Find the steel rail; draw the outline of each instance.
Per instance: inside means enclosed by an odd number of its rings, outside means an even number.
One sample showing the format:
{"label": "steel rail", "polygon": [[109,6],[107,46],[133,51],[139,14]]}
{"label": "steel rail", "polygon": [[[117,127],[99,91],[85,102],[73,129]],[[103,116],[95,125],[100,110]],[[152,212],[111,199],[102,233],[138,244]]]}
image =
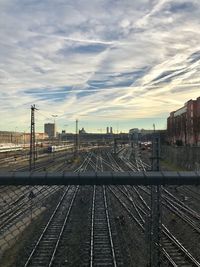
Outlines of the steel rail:
{"label": "steel rail", "polygon": [[[2,232],[7,230],[4,228],[12,227],[12,225],[16,223],[16,219],[18,219],[22,218],[22,216],[27,214],[27,212],[29,212],[31,207],[31,203],[28,202],[28,206],[27,204],[27,200],[26,202],[24,198],[23,201],[23,202],[18,205],[11,210],[10,211],[5,217],[3,221],[1,221],[0,225],[1,229],[1,233]],[[34,203],[35,202],[43,201],[52,194],[59,190],[58,188],[54,189],[50,189],[46,195],[46,191],[44,196],[39,193],[40,194],[35,196],[38,197],[34,199]],[[39,207],[35,207],[33,211],[36,211],[38,208]],[[23,208],[23,210],[19,210]],[[42,195],[42,199],[41,197]],[[1,218],[3,218],[2,216]]]}
{"label": "steel rail", "polygon": [[[200,266],[197,264],[199,264],[196,260],[182,245],[169,231],[163,224],[163,231],[164,235],[168,237],[168,238],[170,237],[171,242],[172,242],[182,250],[185,255],[187,255],[187,256],[195,265],[196,266]],[[171,257],[167,252],[166,254],[166,250],[163,250],[163,252],[165,256],[172,265],[173,266],[177,266],[173,259]],[[125,204],[119,199],[118,200],[122,203],[120,204]],[[132,201],[128,198],[128,196],[124,195],[130,200],[128,201]],[[127,209],[126,209],[127,211],[129,210]],[[138,193],[139,195],[139,192]]]}
{"label": "steel rail", "polygon": [[172,198],[176,201],[177,205],[178,206],[180,207],[187,212],[192,216],[197,219],[200,220],[200,214],[199,214],[196,212],[191,208],[184,203],[180,200],[167,190],[163,188],[163,191],[171,198],[168,198],[171,202],[172,200],[170,199]]}
{"label": "steel rail", "polygon": [[117,171],[123,172],[123,170],[116,161],[113,156],[109,153],[107,153],[107,155],[112,165],[114,166],[116,172]]}
{"label": "steel rail", "polygon": [[90,157],[91,153],[90,151],[89,155],[88,153],[86,157],[84,160],[78,168],[74,170],[74,172],[78,172],[82,170],[83,166],[86,164]]}
{"label": "steel rail", "polygon": [[[192,255],[178,240],[169,230],[163,223],[162,225],[162,232],[164,235],[166,237],[177,247],[183,252],[192,263],[196,266],[200,267],[200,264]],[[150,210],[150,208],[147,204],[148,210]]]}
{"label": "steel rail", "polygon": [[96,191],[96,187],[94,184],[93,191],[92,207],[91,222],[91,227],[90,242],[90,267],[93,267],[93,263],[94,249],[94,220],[95,204]]}
{"label": "steel rail", "polygon": [[173,267],[179,267],[174,261],[168,253],[165,248],[162,248],[164,254],[168,261],[170,262]]}
{"label": "steel rail", "polygon": [[[188,260],[194,264],[195,266],[200,267],[200,264],[189,252],[175,237],[175,236],[171,234],[171,233],[164,224],[162,224],[162,228],[163,228],[162,232],[166,238],[168,238],[172,243],[174,245],[183,253],[184,253],[185,256],[187,256]],[[115,192],[114,194],[115,196],[128,213],[140,227],[144,232],[144,226],[141,224],[139,222],[134,216],[131,212],[130,210],[119,197]],[[161,249],[163,250],[163,253],[166,257],[168,260],[170,256],[171,257],[170,262],[175,262],[171,256],[167,253],[167,255],[165,255],[165,252],[166,250]],[[150,210],[150,207],[147,208]],[[111,191],[113,192],[112,189]]]}
{"label": "steel rail", "polygon": [[[182,245],[169,231],[163,224],[163,231],[164,235],[168,237],[171,241],[172,242],[181,249],[190,260],[191,261],[196,265],[194,266],[199,266],[200,262],[199,264],[198,262]],[[177,265],[171,257],[166,251],[166,250],[163,249],[163,252],[165,256],[172,265],[173,266],[177,266]],[[127,196],[125,195],[129,200],[131,203],[131,199]],[[146,205],[149,209],[151,209],[147,206],[149,205]],[[138,194],[140,193],[138,192],[137,192]],[[135,189],[134,186],[133,188]]]}
{"label": "steel rail", "polygon": [[[113,240],[112,233],[111,225],[109,216],[108,203],[107,205],[106,189],[104,185],[103,188],[103,196],[105,209],[106,215],[106,219],[109,235],[110,247],[111,245],[112,258],[114,267],[117,267],[117,264],[115,252]],[[99,164],[102,171],[103,173],[103,166],[102,157],[103,156],[99,155]]]}
{"label": "steel rail", "polygon": [[116,168],[115,168],[109,164],[109,162],[104,159],[102,159],[102,162],[107,166],[113,170],[111,171],[116,171]]}
{"label": "steel rail", "polygon": [[112,189],[109,185],[109,189],[115,197],[120,203],[123,207],[128,213],[133,220],[138,224],[140,228],[144,231],[144,227],[139,221],[133,214],[131,211],[122,200],[121,200],[113,189],[113,187]]}
{"label": "steel rail", "polygon": [[141,212],[144,212],[142,208],[140,206],[136,205],[134,201],[133,200],[132,196],[131,196],[129,191],[126,186],[123,186],[123,187],[126,192],[126,194],[121,188],[117,188],[127,197],[128,197],[128,198],[133,206],[142,222],[145,223],[145,221],[141,214],[140,215],[139,208]]}
{"label": "steel rail", "polygon": [[135,166],[134,166],[132,162],[128,161],[126,161],[123,157],[121,158],[120,158],[123,162],[125,164],[133,171],[136,172],[136,171],[140,171],[140,169],[139,169]]}
{"label": "steel rail", "polygon": [[168,209],[171,210],[172,213],[174,213],[185,222],[191,226],[199,235],[200,233],[200,229],[195,223],[192,219],[191,219],[183,212],[170,202],[169,200],[165,199],[166,203],[164,201],[163,205]]}
{"label": "steel rail", "polygon": [[51,267],[52,266],[56,256],[57,250],[58,252],[58,247],[60,243],[61,239],[62,236],[68,220],[72,209],[72,207],[74,203],[79,187],[77,186],[75,190],[75,192],[71,200],[70,205],[69,207],[66,215],[61,229],[56,243],[53,251],[52,256],[48,265],[48,267]]}
{"label": "steel rail", "polygon": [[109,235],[109,239],[111,247],[112,255],[113,263],[114,267],[117,267],[117,265],[115,251],[113,242],[112,233],[111,226],[109,216],[107,201],[106,192],[105,186],[103,186],[104,203],[105,207],[106,217],[107,224]]}
{"label": "steel rail", "polygon": [[29,264],[41,241],[48,228],[54,217],[57,211],[63,202],[64,199],[69,189],[69,186],[68,186],[62,196],[54,211],[51,216],[46,225],[39,238],[36,243],[27,260],[24,266],[25,267],[27,267]]}
{"label": "steel rail", "polygon": [[[94,161],[90,160],[89,164],[92,168],[92,169],[96,171],[96,167]],[[99,170],[101,169],[97,170],[97,171],[101,171]]]}
{"label": "steel rail", "polygon": [[[200,233],[200,228],[197,224],[196,226],[196,221],[193,220],[196,219],[198,224],[199,220],[199,217],[200,215],[189,207],[187,206],[174,196],[165,189],[162,191],[165,193],[167,193],[167,195],[163,194],[162,198],[163,200],[162,202],[165,207],[175,214],[185,222],[191,227],[198,233]],[[148,190],[141,187],[139,188],[144,191],[146,194],[150,195],[150,193]],[[187,213],[195,219],[191,219],[186,213]],[[169,195],[175,200],[173,200],[167,196]]]}
{"label": "steel rail", "polygon": [[198,192],[193,189],[188,187],[184,187],[184,191],[186,191],[188,195],[189,192],[190,196],[190,197],[195,198],[198,202],[200,199],[200,192]]}
{"label": "steel rail", "polygon": [[[67,223],[76,195],[77,195],[78,188],[77,186],[74,192],[69,206],[63,222],[59,232],[58,235],[51,257],[48,263],[48,266],[51,267],[55,259],[63,233]],[[58,209],[61,207],[65,197],[66,196],[68,191],[69,191],[69,187],[67,187],[61,199],[57,205],[49,220],[44,229],[37,242],[28,259],[24,267],[28,266],[29,263],[40,243],[50,225],[54,218],[57,213]],[[90,155],[87,156],[87,157],[81,165],[74,171],[77,172],[86,169],[89,161],[90,159]]]}
{"label": "steel rail", "polygon": [[171,234],[171,233],[165,225],[162,225],[163,229],[163,232],[165,235],[166,236],[178,247],[179,247],[182,252],[188,257],[193,264],[195,264],[195,266],[200,267],[200,263],[196,260],[186,248],[176,239],[174,235]]}
{"label": "steel rail", "polygon": [[[93,192],[92,209],[91,220],[91,224],[90,243],[90,267],[96,266],[94,265],[97,264],[97,263],[94,257],[95,253],[95,245],[94,241],[95,237],[98,232],[96,234],[95,228],[96,222],[95,224],[96,216],[95,217],[96,213],[98,215],[99,210],[98,212],[99,207],[98,204],[99,198],[96,197],[97,191],[96,192],[96,187],[94,184]],[[103,199],[102,199],[105,210],[105,218],[108,231],[109,241],[111,251],[113,266],[116,267],[117,267],[117,264],[115,252],[114,245],[112,237],[112,231],[109,216],[108,206],[107,202],[106,191],[105,186],[102,187],[103,192],[101,193],[103,197]],[[100,169],[102,172],[103,170],[102,158],[100,154],[99,153],[96,157],[96,164],[92,165],[95,170]],[[100,193],[99,191],[98,194]]]}

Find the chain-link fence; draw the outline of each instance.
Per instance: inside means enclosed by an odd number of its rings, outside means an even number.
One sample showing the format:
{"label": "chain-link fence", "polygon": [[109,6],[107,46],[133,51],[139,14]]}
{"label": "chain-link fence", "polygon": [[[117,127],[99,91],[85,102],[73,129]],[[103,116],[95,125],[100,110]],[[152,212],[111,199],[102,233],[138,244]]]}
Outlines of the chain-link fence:
{"label": "chain-link fence", "polygon": [[[93,191],[92,189],[94,184],[137,184],[175,184],[200,184],[200,174],[196,172],[172,173],[173,172],[144,173],[140,172],[136,173],[93,173],[69,173],[39,174],[21,173],[0,175],[0,267],[57,266],[89,266],[80,264],[81,259],[90,258],[88,246],[90,247],[91,223],[91,211],[93,196]],[[62,259],[62,264],[58,261]],[[20,185],[13,185],[18,183]]]}
{"label": "chain-link fence", "polygon": [[1,186],[0,189],[0,266],[20,266],[20,262],[24,262],[22,258],[26,257],[39,237],[39,236],[47,223],[50,217],[54,211],[62,196],[64,191],[66,190],[66,186]]}

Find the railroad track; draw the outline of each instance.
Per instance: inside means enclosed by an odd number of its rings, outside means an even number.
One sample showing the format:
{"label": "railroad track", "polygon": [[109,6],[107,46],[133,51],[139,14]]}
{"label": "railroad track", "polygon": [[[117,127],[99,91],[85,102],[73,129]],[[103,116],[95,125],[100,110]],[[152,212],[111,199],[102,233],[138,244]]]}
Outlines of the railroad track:
{"label": "railroad track", "polygon": [[[60,266],[60,252],[63,248],[63,241],[66,237],[66,233],[67,229],[71,227],[70,224],[71,223],[69,219],[72,211],[76,196],[77,196],[79,187],[72,186],[66,188],[62,196],[46,225],[45,225],[43,230],[39,237],[35,243],[34,247],[30,250],[28,258],[23,266],[25,267],[32,266],[38,266],[36,267],[45,266]],[[81,165],[74,172],[81,172],[86,170],[88,166],[91,157],[92,156],[88,155]]]}
{"label": "railroad track", "polygon": [[[3,196],[0,203],[1,208],[0,215],[0,220],[1,234],[5,227],[7,229],[16,223],[18,218],[19,220],[31,207],[33,205],[37,202],[43,203],[44,200],[52,194],[56,192],[59,189],[55,186],[50,188],[46,187],[37,187],[29,188],[31,187],[21,187],[18,189],[14,186],[10,191],[9,187],[1,187],[1,195]],[[50,167],[54,166],[54,171],[62,171],[65,166],[65,163],[59,161],[59,165],[55,167],[55,163],[51,161],[45,162],[40,162],[36,167],[35,171],[43,170],[45,166],[50,166]],[[33,201],[30,201],[29,193],[31,192],[33,196]],[[62,157],[63,160],[66,157]]]}
{"label": "railroad track", "polygon": [[[49,188],[45,186],[46,187],[34,187],[31,191],[28,187],[24,191],[22,195],[12,201],[9,205],[6,210],[4,209],[0,214],[0,234],[2,235],[7,234],[5,233],[14,226],[21,222],[28,217],[32,216],[40,210],[43,204],[45,204],[46,199],[47,199],[59,190],[61,189],[56,186],[51,187],[53,188]],[[30,195],[34,196],[31,200]],[[15,228],[11,231],[15,231],[16,229]]]}
{"label": "railroad track", "polygon": [[[114,219],[111,214],[110,207],[108,204],[107,197],[106,186],[93,186],[93,194],[91,206],[90,223],[90,229],[88,238],[89,242],[88,241],[84,253],[85,256],[83,262],[83,266],[91,266],[89,267],[98,266],[113,266],[115,267],[120,266],[124,266],[123,263],[122,257],[118,243],[116,239],[117,233],[116,231]],[[96,171],[103,171],[103,158],[101,154],[94,155],[94,152],[91,156],[90,166]]]}
{"label": "railroad track", "polygon": [[192,189],[191,186],[185,186],[184,189],[185,193],[186,191],[188,195],[189,192],[189,196],[191,196],[197,200],[198,202],[200,199],[200,189],[198,192],[197,189],[199,187],[195,188]]}
{"label": "railroad track", "polygon": [[[163,253],[165,257],[172,266],[200,266],[200,264],[191,254],[177,239],[166,227],[165,225],[162,225],[163,229],[162,233],[163,239]],[[133,190],[137,191],[137,195],[140,201],[136,203],[127,191],[127,187],[124,187],[124,191],[118,190],[121,192],[114,192],[113,188],[111,189],[113,194],[118,200],[122,207],[137,224],[142,231],[144,231],[145,223],[145,216],[148,216],[150,208],[149,209],[148,205],[134,186]],[[174,200],[172,196],[171,202],[168,197],[168,202],[170,202],[170,207],[174,210],[191,226],[199,233],[199,228],[197,225],[199,222],[199,215],[195,212],[187,207],[182,206],[181,203],[176,203],[175,198]],[[139,159],[136,165],[126,159],[122,157],[121,160],[133,171],[143,169],[143,170],[148,167],[145,163],[144,165]],[[112,162],[112,164],[116,166],[116,170],[120,169],[119,168],[116,163],[117,162],[110,157],[109,158]],[[186,210],[189,213],[190,217],[185,215]],[[191,216],[195,217],[196,221],[191,220]]]}
{"label": "railroad track", "polygon": [[115,266],[113,267],[119,266],[123,266],[123,263],[119,248],[114,242],[113,235],[117,234],[113,229],[111,225],[111,221],[109,211],[106,194],[106,190],[105,186],[94,186],[93,193],[91,224],[90,247],[90,258],[89,265],[87,263],[83,266]]}
{"label": "railroad track", "polygon": [[107,152],[106,154],[110,165],[113,167],[111,168],[115,170],[113,171],[118,171],[123,172],[124,170],[122,168],[114,158],[111,154],[112,153]]}
{"label": "railroad track", "polygon": [[199,234],[200,234],[200,214],[192,209],[174,196],[167,190],[163,188],[163,192],[164,192],[162,197],[163,199],[163,204],[186,223],[187,224],[195,231]]}
{"label": "railroad track", "polygon": [[[185,223],[189,226],[190,226],[192,230],[199,234],[200,234],[200,214],[192,209],[186,205],[167,190],[164,187],[162,190],[162,202],[163,206],[177,216]],[[141,186],[137,187],[150,197],[150,190]]]}
{"label": "railroad track", "polygon": [[[110,225],[114,223],[110,218],[109,209],[108,207],[105,187],[100,187],[93,186],[93,193],[91,213],[91,229],[89,238],[90,242],[88,257],[85,258],[85,265],[83,261],[83,266],[119,266],[123,266],[122,259],[120,252],[113,240],[113,233]],[[67,226],[68,219],[75,200],[75,195],[78,189],[76,189],[73,196],[71,196],[71,200],[65,201],[65,197],[69,198],[69,189],[64,193],[62,198],[51,217],[31,252],[29,257],[24,266],[24,267],[33,266],[56,266],[56,256],[59,252],[59,245],[63,236],[64,230]],[[85,171],[90,166],[96,169],[103,169],[102,158],[100,156],[96,158],[96,165],[92,160],[92,154],[90,153],[76,170],[76,172]],[[60,210],[66,210],[65,214],[61,213]],[[66,207],[67,203],[70,203],[69,207]],[[64,204],[65,208],[61,208]],[[115,236],[117,234],[115,229]]]}
{"label": "railroad track", "polygon": [[[25,218],[30,215],[30,209],[33,214],[37,210],[41,208],[42,203],[44,203],[46,199],[52,195],[61,188],[56,186],[51,187],[45,186],[30,187],[26,186],[27,187],[22,187],[18,188],[14,187],[9,190],[9,187],[0,187],[3,197],[0,203],[1,208],[0,215],[0,219],[1,235],[21,220],[21,221]],[[62,171],[66,164],[62,164],[57,167],[57,170]],[[87,163],[83,168],[83,169],[87,167]]]}
{"label": "railroad track", "polygon": [[[163,254],[168,261],[172,266],[200,266],[200,264],[191,254],[177,239],[167,228],[163,223],[162,226],[162,238],[163,242],[162,243],[163,247],[162,250]],[[127,190],[122,191],[124,190],[118,188],[118,191],[116,191],[116,187],[114,190],[111,186],[109,189],[110,189],[112,193],[124,209],[129,215],[137,224],[142,231],[144,232],[145,226],[145,216],[147,216],[149,212],[150,208],[147,203],[144,206],[148,207],[148,211],[146,208],[146,210],[140,206],[136,205],[137,210],[133,204],[133,200],[130,193],[128,194],[127,195]],[[143,209],[143,211],[140,210]]]}
{"label": "railroad track", "polygon": [[[149,213],[149,209],[148,205],[140,193],[140,188],[133,187],[133,191],[128,187],[110,187],[108,192],[106,187],[94,186],[93,188],[90,218],[90,229],[86,246],[82,266],[123,266],[123,261],[120,252],[119,246],[116,240],[117,233],[114,227],[115,223],[112,217],[112,212],[108,203],[107,194],[112,194],[118,201],[123,209],[137,225],[142,233],[145,229],[145,218]],[[42,233],[36,243],[31,249],[30,254],[24,266],[60,266],[57,259],[59,254],[60,248],[66,227],[70,227],[69,219],[78,191],[78,187],[68,187],[62,197],[47,224],[43,229]],[[168,261],[173,266],[200,266],[200,265],[194,258],[170,232],[163,224],[163,254]],[[104,166],[115,171],[124,171],[120,164],[121,160],[117,160],[109,153],[105,153],[107,160],[100,154],[96,154],[91,152],[87,154],[84,160],[75,171],[82,172],[91,168],[96,171],[103,171]],[[131,170],[144,170],[148,166],[143,164],[141,160],[137,160],[135,164],[127,159],[122,158],[123,163]],[[16,200],[16,207],[20,208],[24,200]],[[180,207],[180,203],[176,205],[176,209],[182,208],[182,214],[187,207]],[[173,207],[173,202],[168,195],[168,201]],[[188,217],[192,215],[198,217],[190,210]],[[134,194],[139,199],[136,203],[136,198],[130,197]],[[56,168],[61,170],[64,166],[62,164]]]}
{"label": "railroad track", "polygon": [[55,260],[57,252],[58,252],[61,239],[62,239],[64,230],[69,219],[70,214],[76,195],[77,195],[78,187],[73,186],[71,187],[67,187],[64,192],[60,200],[46,225],[31,252],[24,266],[25,267],[32,266],[39,267],[48,266],[52,266]]}
{"label": "railroad track", "polygon": [[[162,192],[163,205],[169,210],[175,214],[191,227],[192,227],[193,230],[200,234],[200,214],[192,209],[188,206],[186,205],[171,193],[167,190],[168,189],[163,188]],[[144,191],[144,192],[150,196],[150,190],[147,188],[141,187],[137,187],[139,188]],[[131,162],[127,162],[128,166],[134,171],[135,170],[135,166],[131,166],[134,165],[129,163]]]}
{"label": "railroad track", "polygon": [[[57,168],[62,168],[60,167],[65,165],[64,164],[66,157],[66,152],[57,152],[57,154],[44,154],[40,156],[36,162],[35,168],[34,171],[43,171],[45,170],[43,169],[48,170],[46,169],[51,170],[53,167],[55,172]],[[25,171],[29,170],[29,165],[27,164],[24,166],[15,166],[17,171]],[[18,165],[21,162],[17,162]],[[67,154],[70,155],[71,155],[71,153]]]}

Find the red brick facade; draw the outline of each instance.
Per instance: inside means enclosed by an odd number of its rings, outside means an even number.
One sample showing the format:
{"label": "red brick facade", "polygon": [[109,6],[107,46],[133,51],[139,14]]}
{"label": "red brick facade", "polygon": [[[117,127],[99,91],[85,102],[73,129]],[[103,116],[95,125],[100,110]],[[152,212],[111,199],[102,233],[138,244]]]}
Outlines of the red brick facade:
{"label": "red brick facade", "polygon": [[167,120],[167,130],[168,140],[171,144],[196,145],[200,145],[200,97],[199,97],[195,100],[190,100],[181,108],[177,110],[170,113],[170,115]]}

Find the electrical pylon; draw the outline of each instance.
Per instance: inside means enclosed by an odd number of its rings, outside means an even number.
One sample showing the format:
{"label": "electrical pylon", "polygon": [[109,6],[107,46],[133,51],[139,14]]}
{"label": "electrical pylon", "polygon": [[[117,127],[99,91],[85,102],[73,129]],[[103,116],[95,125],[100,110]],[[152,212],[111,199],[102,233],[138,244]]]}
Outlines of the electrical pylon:
{"label": "electrical pylon", "polygon": [[33,106],[32,104],[31,109],[31,123],[30,140],[30,150],[29,167],[29,171],[33,171],[31,170],[35,169],[36,153],[35,135],[35,110],[37,110],[37,109],[34,104]]}
{"label": "electrical pylon", "polygon": [[[150,266],[153,267],[160,267],[161,265],[161,254],[162,250],[161,239],[162,228],[161,211],[162,211],[161,204],[162,201],[161,196],[161,186],[151,186],[151,203],[150,234]],[[160,169],[160,137],[159,135],[154,133],[153,137],[152,148],[152,171],[159,171]]]}

